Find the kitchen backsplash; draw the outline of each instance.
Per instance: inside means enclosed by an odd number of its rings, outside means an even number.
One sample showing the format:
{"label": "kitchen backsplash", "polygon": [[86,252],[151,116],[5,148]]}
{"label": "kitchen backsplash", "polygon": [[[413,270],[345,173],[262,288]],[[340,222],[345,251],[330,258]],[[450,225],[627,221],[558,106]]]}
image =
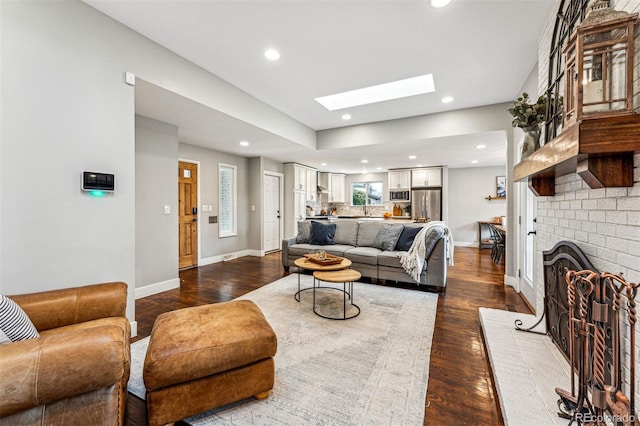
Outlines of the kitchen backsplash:
{"label": "kitchen backsplash", "polygon": [[[364,208],[361,206],[352,206],[345,204],[324,204],[309,202],[308,203],[307,215],[321,215],[323,210],[325,210],[326,214],[331,214],[332,210],[336,210],[336,215],[347,215],[351,216],[362,215],[364,214]],[[393,209],[394,203],[387,202],[382,206],[367,206],[366,211],[368,215],[375,216],[381,216],[386,212],[393,213]],[[403,208],[403,215],[410,216],[410,211],[405,210],[404,207],[411,205],[403,202],[398,204]]]}

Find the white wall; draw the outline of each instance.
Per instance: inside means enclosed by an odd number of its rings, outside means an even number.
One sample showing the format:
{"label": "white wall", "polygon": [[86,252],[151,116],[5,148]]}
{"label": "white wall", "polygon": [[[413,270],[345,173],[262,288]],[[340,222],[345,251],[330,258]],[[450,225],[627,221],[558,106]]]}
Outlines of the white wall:
{"label": "white wall", "polygon": [[[9,294],[21,293],[118,279],[135,287],[135,155],[134,88],[124,83],[123,74],[128,70],[143,79],[306,146],[315,147],[315,131],[245,93],[79,1],[58,1],[0,2],[1,129],[0,200],[2,211],[0,226],[0,291]],[[116,173],[117,192],[104,198],[91,198],[80,192],[80,174],[84,170]],[[205,234],[204,256],[216,253],[219,241],[212,242],[209,234]],[[130,290],[127,316],[134,319],[134,293]],[[226,239],[220,250],[234,249],[242,244]]]}
{"label": "white wall", "polygon": [[[135,162],[136,210],[135,234],[136,238],[135,255],[136,277],[135,285],[140,297],[140,289],[151,287],[161,290],[179,287],[178,266],[178,131],[176,127],[137,115],[135,136],[136,156]],[[171,214],[166,215],[164,209],[165,204],[169,206]],[[157,287],[163,283],[162,289]]]}
{"label": "white wall", "polygon": [[490,221],[493,217],[506,215],[506,200],[485,200],[486,196],[496,197],[496,176],[506,176],[506,167],[480,167],[478,168],[467,168],[449,169],[449,227],[453,235],[455,244],[459,246],[478,246],[478,221]]}
{"label": "white wall", "polygon": [[[213,211],[202,213],[200,217],[200,251],[201,265],[220,261],[221,255],[242,252],[249,247],[250,211],[250,198],[249,159],[229,154],[180,143],[179,148],[179,157],[182,159],[200,161],[199,176],[200,197],[199,204],[200,208],[204,204],[213,205]],[[237,236],[219,238],[218,223],[212,224],[208,223],[208,216],[219,216],[219,182],[218,167],[219,163],[237,166],[237,193],[238,199]]]}
{"label": "white wall", "polygon": [[344,127],[333,129],[322,130],[317,133],[317,146],[319,150],[377,144],[396,143],[400,141],[425,139],[500,130],[507,130],[511,128],[511,117],[506,110],[513,105],[510,103],[505,103],[425,115]]}

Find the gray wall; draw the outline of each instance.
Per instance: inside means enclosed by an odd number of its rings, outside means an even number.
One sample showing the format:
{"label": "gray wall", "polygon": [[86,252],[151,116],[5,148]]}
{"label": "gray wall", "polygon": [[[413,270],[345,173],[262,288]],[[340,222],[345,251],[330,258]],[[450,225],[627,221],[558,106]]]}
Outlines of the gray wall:
{"label": "gray wall", "polygon": [[[250,194],[249,227],[248,239],[249,243],[249,249],[254,250],[254,254],[262,253],[264,250],[264,231],[263,227],[264,217],[264,192],[262,189],[264,186],[264,178],[265,172],[284,173],[284,168],[283,163],[264,157],[254,157],[249,160],[249,176],[250,186],[249,190]],[[284,200],[284,194],[281,194],[281,200]],[[255,206],[255,210],[251,210],[251,206]],[[284,218],[284,213],[280,215]]]}
{"label": "gray wall", "polygon": [[[1,136],[2,212],[0,252],[2,268],[0,291],[6,294],[24,293],[106,281],[135,282],[135,205],[134,88],[123,83],[122,72],[128,69],[122,58],[122,38],[106,36],[119,26],[82,4],[73,2],[0,2],[1,14]],[[117,191],[101,198],[93,198],[79,190],[82,170],[115,173]],[[133,292],[129,291],[128,317],[133,320]]]}
{"label": "gray wall", "polygon": [[[263,200],[264,198],[263,191],[255,191],[254,188],[263,188],[264,174],[264,161],[262,157],[249,158],[249,186],[252,190],[250,193],[249,208],[248,212],[249,216],[249,227],[248,238],[249,248],[256,250],[262,250],[264,238],[263,240],[264,231],[262,226],[263,220]],[[253,205],[254,209],[250,209]]]}
{"label": "gray wall", "polygon": [[[135,245],[136,288],[178,279],[178,186],[177,169],[178,147],[178,131],[176,127],[137,115],[136,120],[136,155],[135,168],[136,202]],[[165,216],[164,205],[170,206],[171,214]]]}
{"label": "gray wall", "polygon": [[496,176],[506,176],[506,167],[482,167],[480,168],[467,168],[449,169],[449,227],[452,233],[456,245],[467,246],[478,246],[478,221],[488,221],[497,216],[506,215],[506,200],[486,200],[485,197],[491,195],[493,198],[496,194]]}
{"label": "gray wall", "polygon": [[262,159],[263,161],[263,165],[264,171],[267,171],[279,173],[283,174],[284,172],[284,166],[282,162],[278,162],[278,161],[263,157]]}
{"label": "gray wall", "polygon": [[[179,148],[179,157],[182,159],[200,161],[199,169],[200,193],[199,208],[204,204],[213,205],[213,212],[205,212],[200,215],[200,257],[207,263],[207,259],[217,256],[242,251],[248,248],[249,240],[250,187],[249,180],[249,159],[229,154],[180,143]],[[208,224],[208,216],[219,216],[219,186],[218,167],[219,163],[237,166],[237,195],[238,199],[237,206],[238,210],[237,235],[232,237],[219,238],[218,224]]]}
{"label": "gray wall", "polygon": [[[128,71],[147,81],[306,146],[315,147],[315,131],[274,109],[79,1],[58,1],[0,2],[1,36],[0,60],[2,93],[0,107],[1,134],[0,197],[2,212],[0,227],[0,292],[9,294],[29,292],[111,280],[121,280],[135,286],[135,157],[134,88],[125,84],[123,74]],[[103,198],[92,198],[80,192],[80,173],[84,170],[116,173],[117,191]],[[205,233],[203,255],[246,248],[245,236],[226,240],[220,244],[211,242],[211,233]],[[134,292],[130,290],[127,316],[134,320]]]}

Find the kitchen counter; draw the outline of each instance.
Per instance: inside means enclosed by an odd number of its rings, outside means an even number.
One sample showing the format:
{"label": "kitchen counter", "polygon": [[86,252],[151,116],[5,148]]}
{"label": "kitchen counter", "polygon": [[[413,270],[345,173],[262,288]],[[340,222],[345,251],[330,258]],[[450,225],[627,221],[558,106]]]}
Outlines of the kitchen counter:
{"label": "kitchen counter", "polygon": [[414,221],[408,216],[394,216],[390,218],[386,219],[382,216],[346,215],[339,215],[335,216],[307,216],[306,219],[309,220],[331,220],[340,219],[365,220],[386,220],[401,223],[409,223]]}

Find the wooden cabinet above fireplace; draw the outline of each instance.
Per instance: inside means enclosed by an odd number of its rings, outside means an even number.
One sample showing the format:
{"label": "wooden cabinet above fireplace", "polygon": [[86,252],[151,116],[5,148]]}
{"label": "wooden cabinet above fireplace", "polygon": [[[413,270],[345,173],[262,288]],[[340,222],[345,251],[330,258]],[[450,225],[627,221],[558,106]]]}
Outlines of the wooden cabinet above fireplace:
{"label": "wooden cabinet above fireplace", "polygon": [[555,192],[555,178],[577,172],[590,188],[625,187],[633,187],[633,154],[640,151],[640,114],[625,114],[605,117],[584,119],[563,130],[562,133],[515,166],[514,171],[514,181],[521,181],[527,179],[530,187],[537,196],[552,196]]}

